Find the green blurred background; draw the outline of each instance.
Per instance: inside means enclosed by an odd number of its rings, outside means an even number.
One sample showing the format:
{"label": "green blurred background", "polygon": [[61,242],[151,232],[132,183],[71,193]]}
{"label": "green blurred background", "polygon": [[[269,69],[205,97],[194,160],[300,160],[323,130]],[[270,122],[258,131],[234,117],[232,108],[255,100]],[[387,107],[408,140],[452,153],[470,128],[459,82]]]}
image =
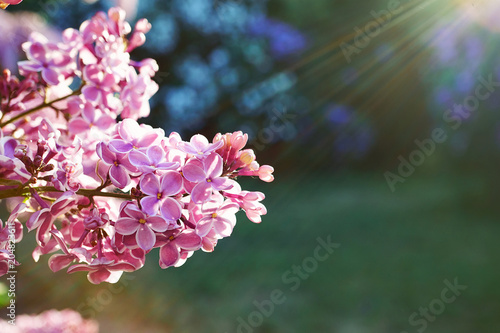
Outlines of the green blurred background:
{"label": "green blurred background", "polygon": [[[30,252],[35,241],[30,233],[18,247],[18,313],[36,313],[53,308],[71,308],[99,321],[102,332],[301,332],[363,333],[410,332],[446,333],[495,332],[500,331],[500,269],[498,264],[500,225],[498,161],[500,156],[500,94],[495,91],[455,130],[442,117],[474,92],[480,77],[499,79],[499,24],[489,18],[500,13],[500,6],[493,0],[402,1],[386,28],[347,61],[341,45],[356,46],[357,29],[364,30],[367,23],[375,21],[371,12],[387,11],[390,1],[272,0],[260,1],[259,14],[287,24],[302,34],[301,47],[284,54],[273,52],[272,41],[252,32],[250,40],[226,33],[204,33],[196,24],[178,23],[177,34],[180,41],[169,50],[145,50],[136,57],[157,57],[164,74],[160,96],[147,123],[180,130],[185,137],[197,131],[210,136],[219,131],[243,129],[250,131],[259,162],[275,166],[275,182],[267,184],[252,179],[243,181],[243,188],[265,192],[268,212],[261,224],[252,224],[241,212],[233,236],[220,242],[213,253],[197,252],[183,267],[160,270],[154,250],[143,269],[123,277],[115,287],[90,285],[84,274],[51,273],[44,258],[35,265]],[[218,98],[186,119],[168,112],[181,102],[178,92],[190,85],[176,69],[186,54],[198,54],[200,59],[208,59],[213,49],[221,46],[232,56],[232,66],[240,75],[241,82],[225,90],[218,86]],[[400,163],[418,149],[415,141],[429,139],[434,128],[445,128],[448,138],[392,191],[386,180],[387,171],[397,175]],[[341,245],[294,289],[282,276],[313,254],[320,236]],[[44,20],[58,28],[57,16],[66,11],[74,27],[94,10],[112,5],[112,1],[98,1],[92,4],[68,1],[75,9],[70,13],[63,7],[56,12],[40,10],[45,2],[24,1],[25,8],[39,12]],[[441,297],[446,281],[456,279],[468,288],[425,324],[415,324],[410,317]],[[281,72],[293,76],[292,88],[277,89],[255,110],[239,103],[241,97]],[[258,304],[268,299],[274,289],[283,290],[286,300],[254,327],[244,329],[239,318],[248,323]],[[262,144],[261,131],[269,126],[277,112],[292,115],[288,128]],[[171,2],[140,1],[138,17],[152,15]],[[260,45],[269,66],[247,62],[244,50]],[[161,9],[183,22],[172,8]],[[250,9],[251,2],[233,1]],[[194,7],[202,0],[185,2]]]}

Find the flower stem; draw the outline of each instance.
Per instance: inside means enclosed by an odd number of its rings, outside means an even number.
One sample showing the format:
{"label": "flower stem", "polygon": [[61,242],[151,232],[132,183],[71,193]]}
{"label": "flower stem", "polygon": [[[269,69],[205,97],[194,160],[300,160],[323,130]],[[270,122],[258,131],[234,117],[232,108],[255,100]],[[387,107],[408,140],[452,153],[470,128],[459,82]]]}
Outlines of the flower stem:
{"label": "flower stem", "polygon": [[78,88],[78,89],[74,91],[70,94],[59,98],[49,102],[44,102],[41,104],[33,108],[23,112],[2,123],[0,123],[0,128],[2,128],[9,124],[14,122],[30,114],[40,110],[47,107],[50,107],[55,103],[59,102],[68,98],[72,96],[80,94],[82,89],[83,85]]}
{"label": "flower stem", "polygon": [[[77,195],[81,195],[89,198],[94,197],[111,197],[131,200],[136,199],[131,194],[125,193],[103,192],[97,189],[79,189],[76,193]],[[30,194],[30,187],[21,188],[17,188],[9,189],[0,189],[0,199],[4,199],[14,197],[21,197]],[[54,187],[46,186],[32,188],[41,193],[47,193],[51,192],[56,193],[62,193],[62,191],[58,190]]]}

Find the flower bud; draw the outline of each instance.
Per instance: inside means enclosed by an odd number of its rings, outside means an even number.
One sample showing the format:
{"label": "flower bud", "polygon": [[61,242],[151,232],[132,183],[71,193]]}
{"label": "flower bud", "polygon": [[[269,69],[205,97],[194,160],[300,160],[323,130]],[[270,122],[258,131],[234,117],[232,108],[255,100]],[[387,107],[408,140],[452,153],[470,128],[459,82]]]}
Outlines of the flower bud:
{"label": "flower bud", "polygon": [[271,182],[274,180],[274,176],[271,174],[274,172],[274,168],[268,165],[264,165],[260,167],[258,171],[259,178],[263,181],[267,182]]}
{"label": "flower bud", "polygon": [[97,209],[93,209],[90,214],[89,216],[85,217],[83,222],[86,229],[92,230],[95,229],[101,228],[109,222],[109,218],[108,214],[104,213],[100,214],[98,210]]}
{"label": "flower bud", "polygon": [[252,149],[246,149],[240,153],[239,160],[245,165],[249,165],[253,162],[254,162],[256,158],[255,154]]}

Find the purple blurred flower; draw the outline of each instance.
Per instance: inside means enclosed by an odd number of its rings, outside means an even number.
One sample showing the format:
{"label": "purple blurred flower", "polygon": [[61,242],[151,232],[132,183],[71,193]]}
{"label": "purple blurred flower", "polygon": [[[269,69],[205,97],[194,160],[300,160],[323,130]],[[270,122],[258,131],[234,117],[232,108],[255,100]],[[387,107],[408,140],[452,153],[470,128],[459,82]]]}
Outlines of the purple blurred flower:
{"label": "purple blurred flower", "polygon": [[25,75],[32,72],[41,72],[42,77],[48,84],[56,86],[62,82],[67,78],[73,75],[76,69],[76,64],[73,59],[73,57],[64,50],[60,48],[57,44],[48,42],[47,38],[38,33],[33,33],[30,37],[30,41],[23,44],[23,48],[29,60],[19,62],[19,67],[21,74]]}
{"label": "purple blurred flower", "polygon": [[129,118],[136,119],[149,116],[150,110],[149,99],[157,92],[159,87],[157,83],[152,80],[148,72],[141,74],[137,74],[136,70],[132,67],[130,67],[127,76],[127,83],[122,92],[120,97],[124,103],[124,108],[122,112],[122,118]]}
{"label": "purple blurred flower", "polygon": [[345,125],[349,123],[353,118],[353,113],[352,109],[346,106],[334,104],[329,107],[326,114],[327,119],[333,124],[336,125]]}
{"label": "purple blurred flower", "polygon": [[119,100],[113,96],[114,92],[114,87],[117,83],[117,78],[112,74],[107,72],[98,65],[93,64],[85,67],[83,71],[83,76],[86,83],[82,90],[82,92],[86,99],[95,103],[104,105],[109,108],[114,109],[118,106]]}
{"label": "purple blurred flower", "polygon": [[105,131],[115,124],[115,120],[108,114],[102,112],[95,107],[90,103],[86,103],[82,111],[81,117],[72,118],[68,125],[69,130],[74,134],[78,134],[86,131],[90,129],[95,126],[101,130]]}
{"label": "purple blurred flower", "polygon": [[272,55],[276,58],[282,58],[299,52],[303,50],[307,47],[307,39],[301,32],[290,25],[280,21],[261,16],[251,21],[248,27],[248,33],[252,36],[268,38],[270,43]]}
{"label": "purple blurred flower", "polygon": [[99,333],[98,324],[96,321],[83,319],[79,313],[72,310],[66,309],[61,311],[53,310],[49,310],[37,315],[29,315],[23,314],[16,317],[15,326],[2,319],[0,321],[0,332],[19,333],[57,333],[61,332],[82,333]]}
{"label": "purple blurred flower", "polygon": [[[20,60],[21,45],[30,37],[31,33],[35,31],[43,35],[48,37],[49,40],[56,40],[59,38],[60,32],[48,26],[46,20],[41,18],[38,14],[31,12],[14,12],[0,11],[0,31],[2,32],[0,35],[0,63],[2,68],[16,68],[18,60]],[[29,25],[25,23],[29,21]]]}

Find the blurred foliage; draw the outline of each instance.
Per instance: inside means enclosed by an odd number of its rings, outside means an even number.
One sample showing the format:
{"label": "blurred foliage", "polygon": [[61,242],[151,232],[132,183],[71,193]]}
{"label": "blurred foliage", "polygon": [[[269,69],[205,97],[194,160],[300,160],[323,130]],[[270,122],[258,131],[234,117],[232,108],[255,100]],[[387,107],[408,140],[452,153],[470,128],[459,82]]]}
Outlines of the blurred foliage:
{"label": "blurred foliage", "polygon": [[3,307],[8,305],[10,301],[10,299],[8,296],[8,288],[4,283],[0,283],[0,308],[4,308]]}

